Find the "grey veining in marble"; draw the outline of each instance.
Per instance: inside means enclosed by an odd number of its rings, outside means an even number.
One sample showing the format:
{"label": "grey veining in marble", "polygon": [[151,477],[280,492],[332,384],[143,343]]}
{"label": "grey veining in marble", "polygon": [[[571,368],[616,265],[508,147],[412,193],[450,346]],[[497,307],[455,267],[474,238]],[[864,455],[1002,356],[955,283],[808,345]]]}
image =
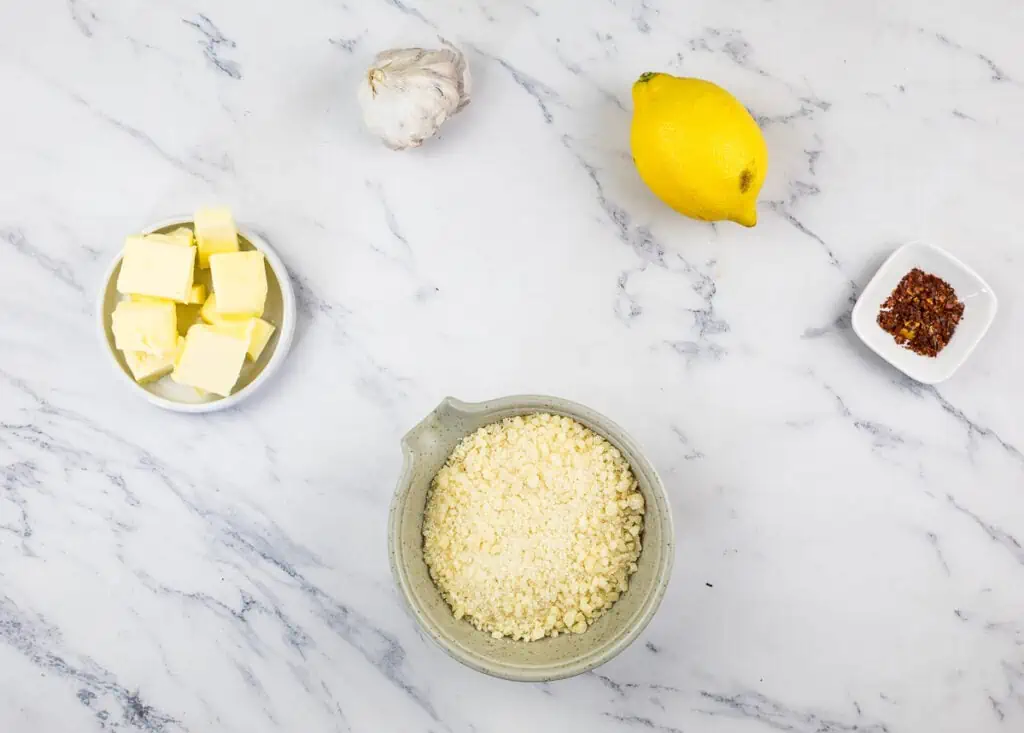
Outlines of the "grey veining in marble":
{"label": "grey veining in marble", "polygon": [[[1019,203],[1024,156],[1024,6],[1011,1],[862,3],[749,0],[460,1],[128,2],[124,0],[0,0],[0,172],[0,617],[0,731],[487,733],[576,730],[729,733],[1007,733],[1024,730],[1024,305]],[[610,415],[643,444],[671,494],[679,544],[672,586],[655,620],[633,647],[597,671],[559,683],[517,686],[470,672],[433,647],[404,612],[388,571],[384,531],[403,433],[448,393],[470,401],[525,392],[560,394]],[[296,342],[283,371],[257,400],[223,415],[166,414],[133,397],[111,376],[95,332],[93,304],[103,270],[126,235],[153,221],[221,201],[267,238],[290,265],[301,307]],[[628,146],[632,80],[649,69],[713,79],[735,92],[763,126],[771,157],[755,230],[687,221],[657,202],[637,178]],[[953,379],[935,388],[915,384],[877,359],[851,333],[849,312],[861,288],[896,245],[915,238],[940,244],[977,269],[999,294],[1001,312],[979,349]],[[474,102],[422,149],[394,154],[363,132],[353,89],[374,53],[392,46],[437,44],[439,35],[465,49],[474,73]]]}

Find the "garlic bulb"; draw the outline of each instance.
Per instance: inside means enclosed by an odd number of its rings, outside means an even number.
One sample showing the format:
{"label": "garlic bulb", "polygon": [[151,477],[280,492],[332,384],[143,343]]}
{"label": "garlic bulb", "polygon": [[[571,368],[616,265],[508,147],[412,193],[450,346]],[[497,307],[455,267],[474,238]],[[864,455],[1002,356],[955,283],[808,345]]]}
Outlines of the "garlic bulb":
{"label": "garlic bulb", "polygon": [[399,150],[418,146],[437,132],[441,124],[470,102],[470,76],[468,66],[462,53],[452,46],[438,50],[411,48],[387,50],[378,54],[359,88],[359,100],[367,127],[392,149]]}

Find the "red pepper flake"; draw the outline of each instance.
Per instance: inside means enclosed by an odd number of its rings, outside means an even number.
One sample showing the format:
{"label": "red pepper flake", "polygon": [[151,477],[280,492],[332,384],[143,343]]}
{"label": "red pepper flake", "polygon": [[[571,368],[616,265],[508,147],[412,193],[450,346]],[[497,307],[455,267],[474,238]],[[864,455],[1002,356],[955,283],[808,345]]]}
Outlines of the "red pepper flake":
{"label": "red pepper flake", "polygon": [[915,268],[904,276],[882,307],[876,319],[880,327],[892,335],[897,343],[921,355],[935,357],[949,342],[964,313],[965,305],[957,297],[954,289],[942,279]]}

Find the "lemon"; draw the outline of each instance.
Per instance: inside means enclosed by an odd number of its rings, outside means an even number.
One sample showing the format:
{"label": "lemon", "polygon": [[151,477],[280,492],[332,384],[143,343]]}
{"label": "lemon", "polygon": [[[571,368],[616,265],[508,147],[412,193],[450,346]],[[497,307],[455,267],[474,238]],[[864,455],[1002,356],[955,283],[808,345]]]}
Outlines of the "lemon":
{"label": "lemon", "polygon": [[635,164],[642,179],[657,196],[674,209],[687,216],[706,221],[730,220],[748,227],[756,225],[756,199],[767,172],[767,147],[758,125],[741,103],[727,91],[712,82],[694,78],[683,78],[661,73],[644,73],[633,86],[634,113],[631,131],[631,145]]}

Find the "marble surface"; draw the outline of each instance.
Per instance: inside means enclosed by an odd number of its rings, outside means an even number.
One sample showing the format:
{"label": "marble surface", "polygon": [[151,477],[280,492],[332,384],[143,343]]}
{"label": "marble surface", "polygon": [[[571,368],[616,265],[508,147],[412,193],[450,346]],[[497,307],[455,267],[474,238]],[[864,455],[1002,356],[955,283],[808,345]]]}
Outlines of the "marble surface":
{"label": "marble surface", "polygon": [[[378,0],[216,1],[0,0],[0,171],[0,670],[0,730],[18,733],[61,731],[655,731],[843,733],[991,732],[1024,730],[1024,477],[1022,249],[1017,216],[1024,159],[1024,6],[1012,0],[866,3],[741,0],[564,2]],[[618,421],[644,445],[672,495],[679,541],[674,578],[661,612],[636,644],[598,671],[559,684],[523,685],[483,677],[451,661],[415,628],[391,583],[385,551],[386,508],[399,470],[399,437],[447,393],[470,400],[523,392],[552,393],[586,403]],[[276,245],[292,270],[302,306],[297,341],[282,372],[257,400],[225,415],[181,416],[150,407],[114,379],[97,340],[92,310],[102,271],[126,235],[154,220],[223,201]],[[726,85],[757,114],[772,156],[756,229],[688,222],[660,205],[638,181],[628,151],[631,81],[648,69],[706,77]],[[998,292],[1002,306],[992,330],[957,376],[934,389],[910,382],[858,344],[848,325],[851,303],[880,261],[900,243],[916,238],[944,246],[976,268]],[[422,150],[394,154],[363,133],[352,88],[375,51],[392,46],[436,43],[440,34],[466,49],[476,80],[473,103]]]}

